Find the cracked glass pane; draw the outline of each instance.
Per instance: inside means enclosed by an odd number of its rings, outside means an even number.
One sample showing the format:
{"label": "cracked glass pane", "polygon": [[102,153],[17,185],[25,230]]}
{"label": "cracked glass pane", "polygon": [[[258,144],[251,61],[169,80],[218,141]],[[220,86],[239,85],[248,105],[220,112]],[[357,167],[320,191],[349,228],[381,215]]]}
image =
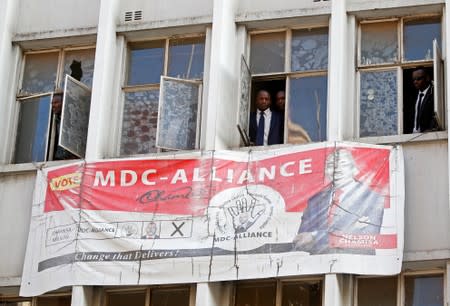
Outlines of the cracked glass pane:
{"label": "cracked glass pane", "polygon": [[368,65],[388,63],[393,63],[398,61],[398,46],[397,25],[397,21],[391,22],[363,24],[361,27],[361,53],[360,64],[364,65]]}
{"label": "cracked glass pane", "polygon": [[163,73],[164,65],[164,41],[153,41],[149,42],[136,44],[131,45],[129,55],[128,85],[157,84],[160,82],[160,77]]}
{"label": "cracked glass pane", "polygon": [[94,71],[95,49],[84,49],[82,50],[74,50],[65,52],[64,65],[64,77],[62,82],[64,82],[66,74],[70,75],[78,80],[78,76],[82,75],[79,80],[80,81],[89,87],[92,87],[93,75]]}
{"label": "cracked glass pane", "polygon": [[186,82],[182,80],[164,79],[162,85],[162,95],[158,131],[158,147],[169,149],[179,149],[181,150],[194,149],[196,145],[197,118],[199,95],[199,88],[200,84],[196,83]]}
{"label": "cracked glass pane", "polygon": [[22,91],[24,93],[41,93],[53,91],[55,87],[59,52],[48,52],[50,53],[28,54],[26,56],[24,74],[23,72]]}
{"label": "cracked glass pane", "polygon": [[361,72],[360,107],[360,137],[373,136],[379,136],[394,135],[398,133],[398,117],[397,94],[397,73],[395,69],[388,71],[383,71]]}
{"label": "cracked glass pane", "polygon": [[251,69],[252,73],[265,73],[280,72],[284,71],[285,53],[285,32],[252,35],[251,40],[251,51],[250,49]]}
{"label": "cracked glass pane", "polygon": [[440,21],[435,19],[426,21],[422,20],[416,20],[405,22],[404,27],[404,45],[405,53],[404,57],[406,61],[419,60],[432,60],[433,54],[433,40],[436,39],[439,45],[441,44],[441,28]]}
{"label": "cracked glass pane", "polygon": [[159,89],[152,90],[148,90],[135,92],[129,92],[125,93],[125,98],[123,114],[120,151],[120,155],[129,155],[156,152],[155,144],[157,125],[158,112],[159,94]]}
{"label": "cracked glass pane", "polygon": [[282,288],[282,306],[302,305],[315,306],[322,306],[322,286],[321,281],[309,281],[289,282],[283,283]]}
{"label": "cracked glass pane", "polygon": [[405,306],[420,306],[424,305],[433,306],[444,306],[444,283],[442,275],[412,275],[405,277]]}
{"label": "cracked glass pane", "polygon": [[288,107],[288,120],[287,124],[288,134],[288,143],[296,144],[314,141],[323,141],[327,139],[327,76],[312,76],[314,77],[292,78],[290,81],[290,89]]}
{"label": "cracked glass pane", "polygon": [[328,28],[320,28],[322,29],[298,30],[292,32],[291,62],[291,71],[302,71],[326,69],[328,64]]}
{"label": "cracked glass pane", "polygon": [[204,42],[204,38],[188,38],[186,39],[170,40],[169,53],[168,75],[172,77],[187,79],[203,79],[204,51],[205,46]]}
{"label": "cracked glass pane", "polygon": [[20,109],[15,150],[15,163],[34,162],[44,161],[46,160],[51,113],[51,101],[52,95],[48,94],[43,96],[25,99],[20,101]]}

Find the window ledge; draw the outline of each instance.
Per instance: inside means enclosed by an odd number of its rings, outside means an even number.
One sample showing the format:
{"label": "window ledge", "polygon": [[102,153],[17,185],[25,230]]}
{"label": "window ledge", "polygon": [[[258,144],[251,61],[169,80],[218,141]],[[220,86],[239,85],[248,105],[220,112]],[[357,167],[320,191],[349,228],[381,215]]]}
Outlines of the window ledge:
{"label": "window ledge", "polygon": [[398,135],[386,136],[381,136],[371,137],[357,138],[350,140],[353,141],[366,143],[373,144],[394,144],[414,142],[420,142],[442,140],[448,140],[448,131],[438,131],[436,132],[419,133],[411,134]]}
{"label": "window ledge", "polygon": [[35,170],[51,167],[58,166],[79,161],[80,160],[74,159],[72,160],[64,160],[54,161],[40,162],[32,163],[12,164],[8,164],[0,165],[0,175],[3,174],[10,174],[37,171]]}

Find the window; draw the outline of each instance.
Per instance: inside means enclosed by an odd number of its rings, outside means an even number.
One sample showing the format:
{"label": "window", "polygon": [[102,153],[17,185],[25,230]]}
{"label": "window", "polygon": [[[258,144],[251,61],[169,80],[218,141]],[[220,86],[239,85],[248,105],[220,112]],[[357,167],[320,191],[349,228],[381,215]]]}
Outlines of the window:
{"label": "window", "polygon": [[130,43],[128,53],[128,67],[124,96],[122,122],[120,140],[120,156],[157,152],[159,149],[178,150],[186,150],[198,148],[200,131],[200,115],[204,59],[205,37],[197,37],[157,40],[148,42]]}
{"label": "window", "polygon": [[383,277],[358,277],[357,280],[355,305],[360,306],[378,305],[389,306],[395,306],[399,305],[412,306],[426,305],[435,306],[444,306],[444,278],[442,273],[430,272],[426,274],[414,272],[411,274],[406,274],[401,276]]}
{"label": "window", "polygon": [[87,127],[89,118],[90,96],[93,76],[95,49],[91,48],[82,49],[63,49],[41,52],[27,52],[24,56],[24,65],[21,86],[17,96],[17,102],[19,106],[19,114],[17,124],[16,143],[14,153],[14,163],[36,162],[59,159],[70,159],[84,157],[87,134]]}
{"label": "window", "polygon": [[[327,139],[327,78],[328,56],[328,28],[293,29],[277,32],[251,34],[250,63],[249,72],[241,71],[242,84],[250,83],[244,79],[251,77],[251,85],[241,89],[241,103],[240,112],[248,111],[248,107],[243,107],[244,103],[243,99],[248,96],[252,101],[250,108],[252,117],[256,110],[255,101],[257,93],[261,90],[268,91],[272,99],[272,111],[282,113],[282,134],[280,143],[304,143],[314,141],[322,141]],[[243,115],[240,113],[240,126],[249,127],[247,131],[252,139],[254,120],[250,119],[250,125],[244,125]],[[276,97],[281,91],[285,98],[285,104],[280,102],[281,107],[276,105]],[[251,93],[246,94],[244,89],[250,90],[251,86]],[[244,62],[241,69],[246,70]]]}
{"label": "window", "polygon": [[184,287],[171,287],[151,288],[147,288],[132,290],[107,291],[105,306],[120,306],[124,305],[145,306],[163,306],[168,305],[189,306],[193,306],[193,300],[191,297],[191,286],[186,286]]}
{"label": "window", "polygon": [[[289,306],[294,305],[317,306],[322,306],[322,282],[319,280],[302,280],[300,281],[249,281],[237,282],[235,290],[235,306]],[[279,291],[280,296],[276,296]]]}
{"label": "window", "polygon": [[36,297],[30,298],[4,297],[0,296],[0,306],[33,306],[31,305],[38,306],[71,306],[71,295],[66,293],[62,294],[57,294],[48,294]]}
{"label": "window", "polygon": [[[359,86],[359,137],[395,135],[444,129],[444,116],[442,96],[442,62],[439,49],[441,42],[441,26],[440,17],[429,17],[425,18],[404,18],[379,21],[361,22],[359,32],[358,72]],[[422,80],[428,90],[423,100],[418,101],[417,82],[413,80],[413,74],[419,67],[430,82]],[[418,104],[420,111],[416,111]]]}
{"label": "window", "polygon": [[397,306],[397,277],[381,277],[379,278],[358,278],[357,293],[357,305],[360,306],[383,305],[384,306]]}

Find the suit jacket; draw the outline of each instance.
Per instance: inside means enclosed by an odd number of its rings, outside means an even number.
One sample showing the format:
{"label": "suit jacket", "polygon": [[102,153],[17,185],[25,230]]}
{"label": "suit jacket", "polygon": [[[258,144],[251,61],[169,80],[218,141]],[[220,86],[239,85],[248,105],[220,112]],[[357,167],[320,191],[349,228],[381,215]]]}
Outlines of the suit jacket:
{"label": "suit jacket", "polygon": [[[314,240],[312,244],[295,247],[299,250],[308,252],[312,254],[340,253],[359,254],[375,254],[375,250],[371,249],[355,248],[332,248],[329,244],[329,235],[354,234],[379,234],[383,219],[384,207],[384,198],[379,194],[373,191],[360,182],[354,181],[349,187],[347,192],[342,194],[340,198],[340,203],[332,210],[332,217],[329,216],[333,190],[331,185],[316,194],[309,199],[307,206],[303,213],[300,227],[298,233],[314,233]],[[363,217],[369,218],[364,222],[357,221]]]}
{"label": "suit jacket", "polygon": [[[278,144],[282,144],[284,140],[284,122],[282,114],[276,111],[272,111],[271,117],[270,128],[268,138],[268,145]],[[250,141],[256,144],[257,126],[257,112],[251,112],[250,114],[249,133]]]}
{"label": "suit jacket", "polygon": [[[437,123],[435,118],[434,107],[434,90],[433,85],[431,85],[427,92],[422,101],[418,114],[419,125],[418,128],[420,132],[423,132],[438,129]],[[415,106],[417,99],[418,92],[411,98],[411,109],[409,113],[405,116],[408,121],[405,125],[405,133],[412,133],[414,128],[415,110]]]}

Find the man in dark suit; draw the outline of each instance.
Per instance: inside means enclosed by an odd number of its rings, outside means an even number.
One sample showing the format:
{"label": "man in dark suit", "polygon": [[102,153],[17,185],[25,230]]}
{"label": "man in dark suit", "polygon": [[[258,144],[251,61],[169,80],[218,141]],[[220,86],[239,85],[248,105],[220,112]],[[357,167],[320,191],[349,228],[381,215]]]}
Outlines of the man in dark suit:
{"label": "man in dark suit", "polygon": [[[335,151],[326,158],[325,173],[331,180],[331,184],[311,197],[308,201],[307,206],[303,213],[300,227],[294,241],[294,249],[312,254],[342,253],[375,255],[375,251],[370,243],[366,244],[370,239],[360,237],[379,234],[383,220],[384,206],[384,198],[362,183],[355,180],[354,176],[357,172],[352,155],[348,150],[342,148]],[[339,241],[343,239],[344,243],[337,246],[331,241]]]}
{"label": "man in dark suit", "polygon": [[405,122],[404,133],[419,133],[433,130],[437,130],[438,126],[436,121],[434,109],[434,101],[433,86],[429,75],[424,68],[418,68],[412,72],[412,80],[416,91],[414,95],[411,99],[410,106],[409,104],[410,111],[405,114]]}
{"label": "man in dark suit", "polygon": [[283,119],[280,113],[270,109],[272,102],[269,92],[265,90],[261,90],[257,92],[256,101],[256,105],[257,111],[250,114],[249,135],[251,142],[259,146],[264,145],[283,144],[283,130],[284,124]]}

